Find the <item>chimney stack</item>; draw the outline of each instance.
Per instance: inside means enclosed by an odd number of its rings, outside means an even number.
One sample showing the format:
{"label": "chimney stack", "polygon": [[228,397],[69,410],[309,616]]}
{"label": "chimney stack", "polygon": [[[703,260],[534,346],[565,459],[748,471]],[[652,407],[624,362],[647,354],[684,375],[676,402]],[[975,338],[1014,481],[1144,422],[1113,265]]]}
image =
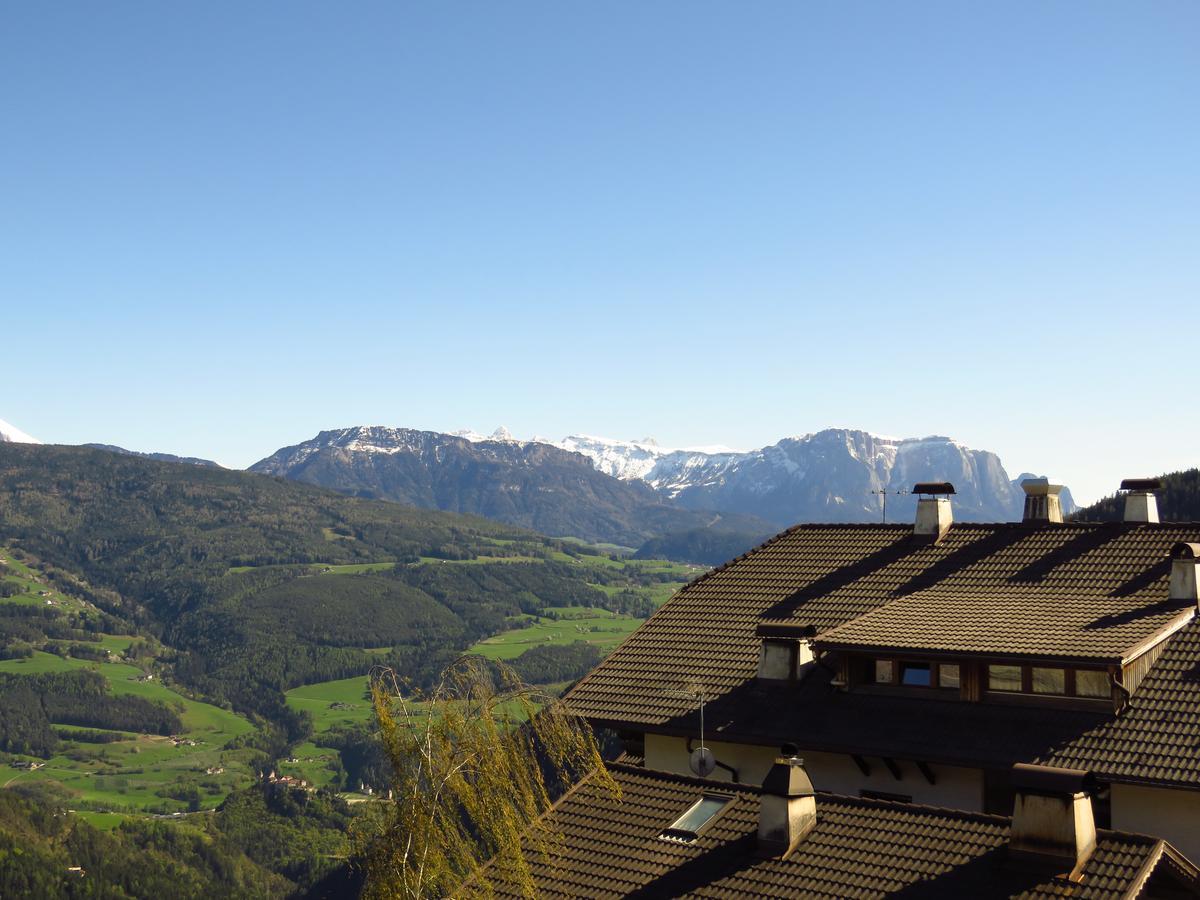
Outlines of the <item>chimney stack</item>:
{"label": "chimney stack", "polygon": [[759,857],[785,859],[816,825],[816,805],[814,789],[793,744],[785,744],[781,749],[781,754],[768,772],[762,784],[757,841]]}
{"label": "chimney stack", "polygon": [[1125,522],[1158,523],[1159,519],[1155,491],[1161,488],[1161,482],[1157,479],[1124,479],[1120,485],[1120,490],[1126,491],[1123,517]]}
{"label": "chimney stack", "polygon": [[762,640],[756,677],[760,681],[795,681],[805,678],[815,661],[811,640],[816,630],[812,625],[776,622],[759,624],[755,633]]}
{"label": "chimney stack", "polygon": [[936,541],[944,535],[952,523],[953,519],[950,496],[955,494],[954,486],[948,482],[914,484],[912,493],[919,495],[914,533],[919,536],[929,537]]}
{"label": "chimney stack", "polygon": [[1200,544],[1194,543],[1179,542],[1172,547],[1171,554],[1172,566],[1169,585],[1169,600],[1190,600],[1200,605],[1200,581],[1196,567],[1200,564]]}
{"label": "chimney stack", "polygon": [[1095,849],[1097,839],[1091,796],[1095,786],[1091,772],[1026,764],[1017,764],[1013,767],[1011,781],[1015,794],[1009,849],[1011,856],[1022,861],[1053,867],[1073,880],[1078,880],[1081,871]]}
{"label": "chimney stack", "polygon": [[1022,521],[1026,523],[1063,523],[1060,495],[1064,486],[1049,483],[1047,478],[1032,478],[1021,481],[1021,486],[1025,493],[1023,517]]}

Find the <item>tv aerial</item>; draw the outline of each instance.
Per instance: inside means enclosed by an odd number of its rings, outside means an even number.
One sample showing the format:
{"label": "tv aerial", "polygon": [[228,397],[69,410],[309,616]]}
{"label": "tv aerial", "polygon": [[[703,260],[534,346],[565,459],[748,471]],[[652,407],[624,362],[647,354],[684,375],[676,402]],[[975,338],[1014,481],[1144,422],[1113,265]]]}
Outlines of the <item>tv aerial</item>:
{"label": "tv aerial", "polygon": [[886,512],[887,502],[887,498],[889,494],[898,496],[903,495],[908,495],[910,491],[903,489],[893,491],[889,491],[885,488],[875,490],[871,490],[870,494],[881,495],[882,501],[882,518],[883,524],[887,524]]}
{"label": "tv aerial", "polygon": [[712,774],[716,767],[716,759],[711,750],[705,745],[704,734],[704,723],[705,697],[703,687],[683,690],[670,690],[665,693],[672,697],[691,700],[698,703],[700,723],[699,744],[690,754],[689,763],[692,772],[699,777],[704,778]]}

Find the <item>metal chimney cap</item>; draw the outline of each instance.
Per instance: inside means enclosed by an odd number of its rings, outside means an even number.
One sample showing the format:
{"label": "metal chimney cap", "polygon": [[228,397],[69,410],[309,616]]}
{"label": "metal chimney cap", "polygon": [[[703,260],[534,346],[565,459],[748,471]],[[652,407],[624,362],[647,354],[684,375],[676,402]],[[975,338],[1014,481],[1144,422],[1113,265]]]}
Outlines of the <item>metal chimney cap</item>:
{"label": "metal chimney cap", "polygon": [[803,761],[796,754],[794,745],[786,744],[781,749],[783,753],[770,768],[762,783],[762,793],[788,798],[816,796],[813,785],[803,765]]}
{"label": "metal chimney cap", "polygon": [[1122,480],[1120,484],[1120,490],[1129,491],[1142,492],[1159,490],[1162,487],[1161,480],[1157,478],[1131,478]]}
{"label": "metal chimney cap", "polygon": [[1030,764],[1017,763],[1013,766],[1010,779],[1011,787],[1018,793],[1029,793],[1054,796],[1077,794],[1094,790],[1096,783],[1091,771]]}
{"label": "metal chimney cap", "polygon": [[1061,493],[1063,485],[1050,483],[1047,477],[1040,477],[1038,478],[1028,478],[1021,481],[1020,485],[1026,495],[1032,496],[1051,495],[1049,494],[1057,495]]}
{"label": "metal chimney cap", "polygon": [[954,495],[956,492],[952,483],[948,482],[924,482],[915,484],[912,490],[912,494],[935,495]]}

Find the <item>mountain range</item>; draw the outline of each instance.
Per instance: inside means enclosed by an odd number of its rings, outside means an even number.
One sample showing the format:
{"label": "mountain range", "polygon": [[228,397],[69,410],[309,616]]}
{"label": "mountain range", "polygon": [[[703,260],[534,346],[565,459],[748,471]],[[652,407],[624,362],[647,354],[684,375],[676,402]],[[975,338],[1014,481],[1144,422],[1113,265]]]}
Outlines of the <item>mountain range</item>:
{"label": "mountain range", "polygon": [[[874,521],[881,513],[882,490],[889,495],[889,512],[908,517],[916,501],[906,494],[916,482],[942,480],[953,482],[958,492],[954,499],[955,516],[969,521],[1002,521],[1021,517],[1024,495],[1019,482],[1031,476],[1026,472],[1011,480],[994,452],[972,449],[948,437],[889,438],[854,429],[836,428],[785,439],[756,451],[740,452],[725,448],[662,449],[652,440],[625,442],[582,435],[568,436],[559,444],[591,457],[597,468],[622,479],[640,479],[687,508],[749,512],[781,525],[802,521]],[[1068,489],[1062,495],[1065,513],[1075,508]]]}
{"label": "mountain range", "polygon": [[[907,492],[919,481],[950,481],[956,486],[955,518],[966,521],[1002,521],[1020,518],[1024,495],[1019,484],[1029,473],[1011,479],[995,452],[971,448],[948,437],[890,438],[851,428],[832,428],[783,439],[762,448],[743,451],[724,446],[668,448],[649,438],[629,442],[577,433],[558,440],[538,437],[520,441],[502,427],[489,435],[466,430],[451,434],[381,426],[358,426],[321,432],[310,440],[280,449],[248,470],[325,487],[355,496],[391,500],[417,507],[478,515],[544,533],[639,548],[649,540],[685,534],[694,559],[701,545],[716,554],[747,545],[798,521],[868,522],[886,518],[898,522],[914,516],[916,499]],[[156,453],[137,453],[110,445],[91,444],[97,448],[159,460],[214,467],[210,460]],[[14,427],[0,421],[0,439],[18,442],[37,442]],[[1062,495],[1064,513],[1075,509],[1068,489]]]}
{"label": "mountain range", "polygon": [[[763,535],[799,521],[874,522],[882,515],[883,490],[888,494],[888,515],[895,520],[912,517],[915,501],[907,492],[916,481],[947,480],[956,485],[955,516],[964,521],[1000,521],[1020,518],[1024,495],[1019,483],[1027,474],[1011,480],[994,452],[972,449],[945,436],[895,440],[852,429],[828,429],[746,452],[720,447],[668,449],[648,439],[627,442],[576,434],[559,441],[514,439],[504,428],[486,436],[469,430],[450,434],[376,425],[325,431],[308,441],[281,449],[249,470],[298,480],[361,496],[396,500],[413,505],[481,515],[555,535],[565,535],[637,546],[650,537],[699,529]],[[1074,508],[1068,491],[1063,491],[1064,512]]]}
{"label": "mountain range", "polygon": [[685,507],[641,480],[616,478],[597,469],[588,456],[549,443],[515,440],[501,435],[487,438],[378,426],[363,426],[322,432],[310,440],[281,450],[250,467],[251,471],[327,487],[355,496],[397,501],[418,507],[473,514],[529,528],[547,535],[566,536],[636,547],[653,536],[709,527],[763,537],[775,530],[770,523],[751,514],[733,515]]}

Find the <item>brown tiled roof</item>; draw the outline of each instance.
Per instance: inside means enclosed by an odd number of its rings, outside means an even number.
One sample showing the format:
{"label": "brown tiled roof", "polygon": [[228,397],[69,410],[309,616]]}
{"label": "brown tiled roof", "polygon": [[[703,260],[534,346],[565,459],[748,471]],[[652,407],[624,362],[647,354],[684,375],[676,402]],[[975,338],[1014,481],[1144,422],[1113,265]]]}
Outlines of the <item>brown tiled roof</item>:
{"label": "brown tiled roof", "polygon": [[[1069,600],[1077,615],[1070,635],[1085,635],[1088,647],[1121,645],[1118,654],[1142,633],[1148,636],[1181,611],[1178,604],[1167,603],[1170,549],[1176,541],[1200,541],[1200,525],[1130,524],[1119,523],[1034,525],[1014,523],[993,525],[957,524],[936,544],[913,537],[911,526],[799,525],[783,533],[761,547],[687,585],[572,691],[570,701],[585,716],[637,725],[661,724],[691,708],[690,701],[667,693],[693,683],[712,697],[731,691],[755,676],[760,642],[754,631],[760,623],[803,623],[824,633],[890,603],[923,615],[941,601],[971,613],[994,604],[1010,610],[1028,598]],[[922,618],[923,628],[951,627],[947,616],[933,622]],[[1049,629],[1054,624],[1042,615],[1038,620]],[[1084,653],[1083,638],[1072,652]],[[972,624],[981,621],[976,613],[967,617]]]}
{"label": "brown tiled roof", "polygon": [[1088,729],[1075,739],[1042,756],[1042,761],[1058,766],[1092,769],[1109,780],[1168,785],[1186,784],[1200,785],[1200,621],[1193,621],[1176,633],[1135,693],[1123,715]]}
{"label": "brown tiled roof", "polygon": [[[786,860],[760,859],[755,855],[759,792],[755,787],[701,781],[622,765],[610,767],[623,793],[618,801],[588,780],[557,803],[554,815],[564,834],[563,854],[552,863],[534,856],[533,866],[539,889],[545,896],[582,898],[699,896],[704,897],[1026,897],[1114,898],[1134,895],[1170,851],[1156,838],[1103,831],[1077,885],[1046,872],[1018,866],[1006,856],[1009,820],[1001,817],[818,794],[818,823]],[[734,800],[692,844],[663,841],[658,835],[706,791],[733,796]],[[1174,871],[1192,879],[1183,885],[1195,890],[1194,871],[1177,861]],[[512,885],[499,884],[499,896],[521,896]]]}
{"label": "brown tiled roof", "polygon": [[1051,589],[1018,589],[1009,594],[956,592],[934,588],[898,599],[816,637],[816,645],[827,648],[943,652],[956,655],[969,655],[1065,659],[1101,663],[1122,663],[1144,651],[1147,639],[1165,632],[1192,618],[1197,610],[1195,600],[1163,601],[1147,605],[1143,600],[1126,597],[1064,596]]}

